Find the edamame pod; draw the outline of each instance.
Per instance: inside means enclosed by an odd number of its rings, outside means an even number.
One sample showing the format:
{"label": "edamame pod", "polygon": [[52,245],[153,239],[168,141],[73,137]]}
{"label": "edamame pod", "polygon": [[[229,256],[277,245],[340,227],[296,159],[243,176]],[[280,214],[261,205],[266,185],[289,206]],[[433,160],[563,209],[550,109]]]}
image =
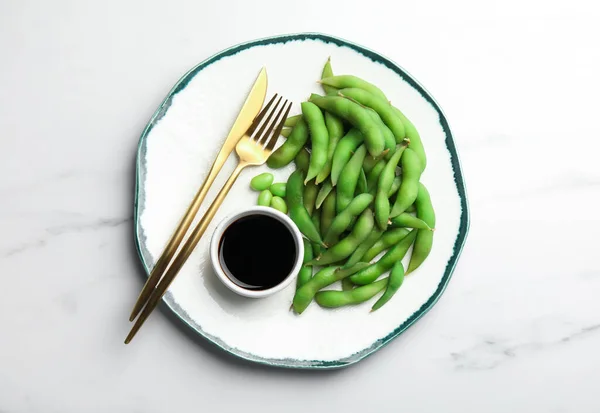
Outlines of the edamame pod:
{"label": "edamame pod", "polygon": [[398,216],[414,203],[418,193],[419,187],[419,180],[422,172],[421,165],[418,155],[409,147],[404,152],[401,159],[402,171],[402,180],[395,203],[391,211],[390,217]]}
{"label": "edamame pod", "polygon": [[315,204],[316,198],[319,190],[318,186],[313,181],[309,181],[311,182],[306,183],[304,188],[303,199],[304,205],[308,213],[312,215]]}
{"label": "edamame pod", "polygon": [[368,187],[367,178],[365,173],[364,168],[361,168],[359,178],[357,182],[357,186],[355,191],[355,195],[363,194],[364,193],[368,193]]}
{"label": "edamame pod", "polygon": [[360,261],[369,262],[373,259],[379,254],[385,250],[395,245],[399,242],[411,232],[404,228],[392,228],[394,229],[389,229],[383,233],[379,240],[375,242],[372,247],[368,249],[368,250],[361,259]]}
{"label": "edamame pod", "polygon": [[404,269],[403,265],[401,261],[397,261],[394,265],[388,278],[388,283],[386,289],[384,293],[372,307],[371,311],[375,311],[380,308],[389,301],[394,294],[395,294],[402,284],[404,279]]}
{"label": "edamame pod", "polygon": [[321,234],[325,235],[327,232],[336,215],[336,192],[334,188],[325,199],[322,205],[321,212]]}
{"label": "edamame pod", "polygon": [[305,149],[302,149],[295,158],[294,160],[296,167],[296,169],[303,171],[305,173],[308,171],[310,156],[309,152]]}
{"label": "edamame pod", "polygon": [[366,267],[367,263],[359,263],[352,268],[340,269],[336,266],[325,267],[315,274],[312,278],[296,291],[293,300],[292,307],[297,314],[301,314],[308,306],[318,291],[326,287],[355,273],[361,269]]}
{"label": "edamame pod", "polygon": [[405,128],[406,133],[406,137],[410,142],[409,147],[415,151],[418,155],[420,159],[422,169],[424,170],[427,164],[426,156],[423,144],[419,134],[416,128],[412,122],[398,109],[392,105],[392,109],[394,112],[402,122]]}
{"label": "edamame pod", "polygon": [[286,188],[286,197],[288,204],[290,217],[298,227],[298,228],[310,241],[323,244],[319,231],[315,227],[308,212],[304,206],[303,195],[304,188],[303,181],[303,172],[300,170],[296,170],[289,176]]}
{"label": "edamame pod", "polygon": [[367,190],[371,193],[375,194],[379,177],[385,167],[386,161],[382,159],[376,163],[367,176]]}
{"label": "edamame pod", "polygon": [[391,187],[395,177],[395,171],[404,150],[405,146],[400,146],[398,148],[390,159],[385,165],[379,177],[377,185],[377,189],[374,207],[375,213],[375,220],[380,229],[384,230],[387,228],[390,212],[390,203],[388,197],[388,193]]}
{"label": "edamame pod", "polygon": [[342,120],[326,111],[325,116],[325,121],[329,136],[329,140],[327,152],[327,160],[321,171],[317,174],[316,183],[318,184],[324,181],[330,174],[332,166],[333,155],[337,146],[337,144],[344,134],[344,130]]}
{"label": "edamame pod", "polygon": [[319,209],[323,203],[326,198],[333,189],[333,187],[330,180],[326,180],[321,186],[317,195],[315,205],[317,209]]}
{"label": "edamame pod", "polygon": [[326,245],[330,245],[334,244],[342,233],[348,228],[354,217],[362,213],[373,201],[373,196],[369,194],[361,194],[354,198],[347,207],[336,216],[328,230],[326,235],[323,241]]}
{"label": "edamame pod", "polygon": [[374,225],[373,215],[371,210],[367,208],[359,217],[350,234],[325,252],[322,256],[309,262],[307,265],[326,265],[340,261],[351,255],[365,238],[371,233]]}
{"label": "edamame pod", "polygon": [[[313,271],[313,267],[309,266],[305,266],[303,265],[299,271],[297,278],[297,289],[303,285],[311,279]],[[313,258],[313,251],[310,243],[307,239],[303,238],[304,252],[303,260],[303,264],[305,264]]]}
{"label": "edamame pod", "polygon": [[340,175],[340,178],[337,187],[337,191],[336,208],[339,213],[348,206],[354,196],[363,161],[367,152],[365,145],[361,145],[352,156],[349,162],[344,167]]}
{"label": "edamame pod", "polygon": [[[434,232],[427,230],[418,230],[415,243],[407,270],[407,274],[418,268],[425,260],[429,254],[432,248],[433,238]],[[424,185],[420,183],[419,190],[415,204],[418,218],[424,221],[429,227],[434,228],[436,220],[435,214],[429,193]]]}
{"label": "edamame pod", "polygon": [[338,308],[347,305],[354,305],[362,303],[372,298],[386,287],[388,282],[388,278],[383,279],[370,284],[361,286],[348,291],[337,291],[331,290],[318,292],[315,296],[315,300],[321,307],[330,308]]}
{"label": "edamame pod", "polygon": [[[322,72],[321,79],[331,77],[333,76],[333,73],[331,63],[331,59],[332,58],[328,57],[327,61],[323,68]],[[337,89],[331,86],[323,84],[321,84],[326,95],[337,93]]]}
{"label": "edamame pod", "polygon": [[[320,211],[315,209],[312,214],[311,216],[311,220],[316,229],[321,233],[320,228]],[[322,244],[314,243],[313,241],[312,246],[313,254],[313,258],[315,258],[319,256],[323,253],[324,249],[321,245]]]}
{"label": "edamame pod", "polygon": [[305,184],[317,176],[324,166],[327,161],[327,153],[329,141],[329,137],[323,114],[320,108],[311,102],[302,102],[301,106],[304,119],[308,125],[311,141],[311,151],[309,168],[305,180]]}
{"label": "edamame pod", "polygon": [[388,160],[393,154],[395,150],[396,146],[396,142],[394,134],[391,131],[385,124],[376,112],[372,109],[368,107],[368,111],[370,115],[380,128],[382,132],[384,138],[385,146],[385,151],[387,151],[384,156],[384,159]]}
{"label": "edamame pod", "polygon": [[361,105],[368,107],[376,111],[382,120],[394,134],[397,143],[401,143],[406,138],[406,131],[403,123],[400,117],[392,108],[392,107],[387,99],[383,99],[363,89],[357,88],[346,88],[338,91],[338,95],[344,97],[349,98]]}
{"label": "edamame pod", "polygon": [[381,237],[384,231],[376,228],[369,235],[357,248],[349,258],[344,266],[344,268],[352,266],[359,262],[363,261],[362,258],[366,253]]}
{"label": "edamame pod", "polygon": [[388,198],[391,198],[398,190],[400,186],[401,182],[401,178],[400,176],[396,176],[393,181],[390,189],[388,192]]}
{"label": "edamame pod", "polygon": [[397,261],[401,261],[408,251],[415,239],[417,231],[413,230],[397,244],[390,249],[380,260],[356,273],[351,279],[354,284],[363,285],[369,284],[376,280],[380,276],[391,269]]}
{"label": "edamame pod", "polygon": [[303,115],[299,114],[287,118],[284,123],[284,127],[294,127],[299,120],[300,118],[301,120],[302,116]]}
{"label": "edamame pod", "polygon": [[419,229],[423,229],[433,231],[433,229],[428,226],[426,222],[408,213],[403,213],[391,219],[391,225],[394,227],[399,227]]}
{"label": "edamame pod", "polygon": [[271,168],[276,169],[281,168],[289,164],[303,150],[304,146],[308,140],[309,133],[308,126],[304,120],[305,119],[299,119],[293,129],[287,140],[275,151],[270,155],[267,161],[267,165]]}
{"label": "edamame pod", "polygon": [[337,89],[354,88],[359,88],[364,90],[386,101],[388,100],[386,96],[381,89],[370,83],[356,76],[348,75],[339,75],[337,76],[327,77],[321,79],[320,84],[328,86],[333,87]]}
{"label": "edamame pod", "polygon": [[356,149],[363,143],[364,139],[363,135],[356,129],[351,129],[337,144],[332,160],[332,167],[330,175],[333,187],[335,186],[342,170],[349,160]]}
{"label": "edamame pod", "polygon": [[332,113],[346,120],[359,130],[363,134],[368,151],[373,156],[377,156],[382,153],[385,147],[385,142],[381,130],[365,109],[358,104],[348,99],[338,96],[320,96],[312,93],[309,101],[320,107],[322,109]]}

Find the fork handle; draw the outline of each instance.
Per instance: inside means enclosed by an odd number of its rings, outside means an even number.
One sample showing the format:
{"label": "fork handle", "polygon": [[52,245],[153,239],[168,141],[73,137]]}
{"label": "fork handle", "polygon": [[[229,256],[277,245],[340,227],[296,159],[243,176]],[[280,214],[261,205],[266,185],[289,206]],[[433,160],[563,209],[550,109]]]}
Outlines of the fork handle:
{"label": "fork handle", "polygon": [[128,344],[139,330],[152,311],[153,311],[177,274],[191,254],[197,245],[209,224],[241,172],[248,164],[241,161],[240,162],[230,176],[204,215],[200,220],[183,246],[174,259],[155,289],[151,293],[146,305],[143,309],[126,339],[124,344]]}
{"label": "fork handle", "polygon": [[171,237],[151,272],[138,297],[130,316],[130,321],[134,320],[144,306],[152,292],[160,280],[161,276],[166,270],[194,219],[205,197],[229,154],[220,152],[213,163],[205,180],[192,201],[174,233]]}

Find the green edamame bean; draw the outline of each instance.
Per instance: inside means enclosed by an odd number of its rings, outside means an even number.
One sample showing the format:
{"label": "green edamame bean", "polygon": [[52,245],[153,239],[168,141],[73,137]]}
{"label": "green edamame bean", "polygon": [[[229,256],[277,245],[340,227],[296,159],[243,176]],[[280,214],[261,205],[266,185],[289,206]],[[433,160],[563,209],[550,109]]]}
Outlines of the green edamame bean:
{"label": "green edamame bean", "polygon": [[353,198],[362,166],[362,164],[367,152],[365,145],[361,145],[352,156],[341,172],[337,187],[337,192],[336,207],[338,214],[349,205]]}
{"label": "green edamame bean", "polygon": [[371,233],[374,225],[374,221],[372,211],[367,208],[359,217],[350,234],[325,252],[320,258],[315,259],[308,263],[314,265],[326,265],[340,261],[351,255],[365,238]]}
{"label": "green edamame bean", "polygon": [[406,132],[405,127],[399,115],[395,112],[387,99],[383,99],[360,88],[346,88],[338,91],[338,95],[349,98],[361,105],[368,107],[376,111],[382,120],[394,134],[397,143],[401,143],[406,136]]}
{"label": "green edamame bean", "polygon": [[[425,260],[429,254],[432,248],[433,238],[434,232],[427,230],[418,230],[415,243],[407,270],[407,274],[418,268]],[[429,227],[434,228],[436,219],[435,214],[429,193],[424,185],[420,183],[419,190],[415,204],[417,213],[417,217],[424,221]]]}
{"label": "green edamame bean", "polygon": [[401,261],[408,251],[415,239],[417,231],[413,230],[397,244],[388,250],[384,256],[375,263],[361,270],[352,276],[352,281],[354,284],[363,285],[369,284],[376,280],[380,276],[391,269],[397,261]]}
{"label": "green edamame bean", "polygon": [[391,211],[390,217],[394,217],[399,215],[404,212],[407,208],[415,202],[419,189],[419,180],[422,172],[421,163],[416,152],[409,148],[407,148],[404,152],[401,159],[402,171],[402,180],[395,203]]}
{"label": "green edamame bean", "polygon": [[302,233],[310,240],[317,243],[322,244],[322,240],[319,232],[312,223],[310,215],[304,206],[303,193],[304,189],[303,180],[303,172],[300,170],[296,170],[289,176],[286,188],[286,197],[289,208],[290,217],[294,222]]}
{"label": "green edamame bean", "polygon": [[370,248],[368,250],[361,259],[360,261],[369,262],[373,259],[379,254],[385,250],[395,245],[399,242],[411,232],[404,228],[394,228],[388,230],[384,232],[380,239]]}
{"label": "green edamame bean", "polygon": [[385,167],[386,161],[381,158],[375,165],[367,175],[367,189],[369,192],[374,194],[376,192],[378,180],[381,173]]}
{"label": "green edamame bean", "polygon": [[251,180],[250,185],[251,188],[256,191],[262,191],[269,188],[273,182],[274,176],[270,173],[265,172],[256,176]]}
{"label": "green edamame bean", "polygon": [[408,213],[403,213],[391,219],[391,225],[394,227],[399,227],[419,229],[423,229],[433,231],[433,229],[428,226],[426,222]]}
{"label": "green edamame bean", "polygon": [[284,183],[273,183],[270,187],[269,189],[273,195],[281,197],[285,197],[286,193],[286,184]]}
{"label": "green edamame bean", "polygon": [[[313,267],[309,266],[305,266],[303,265],[299,271],[297,278],[297,288],[299,288],[303,285],[307,283],[312,277]],[[310,243],[307,239],[303,238],[304,251],[303,260],[303,264],[305,264],[313,258],[313,251]]]}
{"label": "green edamame bean", "polygon": [[337,308],[348,305],[354,305],[362,303],[372,298],[386,287],[388,282],[388,278],[383,279],[370,284],[361,286],[348,291],[340,291],[330,290],[318,292],[315,296],[315,300],[321,307],[330,308]]}
{"label": "green edamame bean", "polygon": [[320,79],[320,83],[327,86],[333,87],[337,89],[356,88],[362,89],[386,101],[388,100],[386,96],[381,89],[370,83],[356,76],[348,75],[340,75]]}
{"label": "green edamame bean", "polygon": [[344,134],[344,129],[342,121],[336,116],[326,112],[325,115],[325,121],[329,136],[329,142],[327,152],[327,160],[321,171],[317,174],[316,183],[322,183],[330,174],[332,166],[333,155],[335,151],[337,144]]}
{"label": "green edamame bean", "polygon": [[299,120],[300,119],[302,118],[302,114],[298,114],[287,118],[284,123],[284,127],[294,127]]}
{"label": "green edamame bean", "polygon": [[316,198],[319,190],[318,186],[313,182],[315,181],[311,181],[306,183],[304,188],[303,199],[304,205],[309,214],[313,215],[312,214],[315,204]]}
{"label": "green edamame bean", "polygon": [[369,194],[361,194],[354,198],[346,208],[337,215],[331,224],[324,239],[323,240],[326,245],[331,245],[335,243],[339,237],[349,226],[352,221],[352,219],[362,213],[373,201],[373,196]]}
{"label": "green edamame bean", "polygon": [[290,128],[283,128],[280,133],[280,135],[286,138],[288,138],[290,135],[292,131],[292,129]]}
{"label": "green edamame bean", "polygon": [[282,197],[278,196],[274,196],[271,200],[271,208],[275,208],[277,210],[284,213],[285,214],[287,214],[288,209],[284,199]]}
{"label": "green edamame bean", "polygon": [[395,176],[389,191],[388,192],[388,198],[391,198],[398,190],[400,186],[401,182],[401,177],[399,176]]}
{"label": "green edamame bean", "polygon": [[287,165],[303,150],[304,146],[308,140],[309,134],[308,124],[303,119],[299,119],[293,129],[287,140],[275,151],[270,155],[267,161],[267,164],[270,168],[277,169]]}
{"label": "green edamame bean", "polygon": [[287,204],[283,198],[277,196],[273,196],[271,200],[270,206],[275,209],[285,214],[287,214],[288,210]]}
{"label": "green edamame bean", "polygon": [[365,173],[364,168],[361,168],[360,174],[357,183],[356,192],[355,190],[355,195],[363,194],[364,193],[368,193],[368,189],[367,178]]}
{"label": "green edamame bean", "polygon": [[403,265],[401,261],[397,261],[394,265],[388,278],[388,282],[384,293],[377,301],[372,307],[371,311],[375,311],[380,308],[389,301],[394,294],[395,294],[402,284],[404,279],[404,269]]}
{"label": "green edamame bean", "polygon": [[325,235],[327,232],[336,215],[336,198],[337,198],[335,189],[333,189],[325,199],[322,205],[321,212],[321,234]]}
{"label": "green edamame bean", "polygon": [[[331,65],[331,59],[329,56],[326,63],[323,68],[322,72],[321,79],[331,77],[333,76],[333,71]],[[337,93],[337,89],[331,86],[323,84],[321,84],[326,95]]]}
{"label": "green edamame bean", "polygon": [[416,128],[412,122],[398,109],[392,105],[392,109],[394,112],[402,122],[405,128],[406,133],[406,137],[410,142],[409,147],[415,151],[418,155],[421,162],[422,169],[424,170],[427,163],[426,156],[423,144],[419,134]]}
{"label": "green edamame bean", "polygon": [[321,186],[317,195],[315,205],[317,209],[319,209],[326,198],[333,189],[333,187],[330,180],[326,180]]}
{"label": "green edamame bean", "polygon": [[394,134],[391,131],[385,124],[377,113],[372,108],[367,108],[368,112],[373,119],[379,126],[382,132],[384,139],[385,145],[385,149],[383,149],[388,151],[384,156],[386,160],[390,158],[394,152],[396,147],[396,142]]}
{"label": "green edamame bean", "polygon": [[299,288],[296,292],[293,299],[292,307],[297,314],[301,314],[308,306],[313,299],[316,293],[321,289],[326,287],[355,273],[361,269],[364,268],[366,263],[358,263],[355,267],[341,270],[336,266],[325,267],[318,272],[306,283]]}
{"label": "green edamame bean", "polygon": [[327,161],[327,153],[329,141],[329,137],[323,113],[318,106],[311,102],[302,102],[301,106],[303,115],[309,128],[312,147],[310,158],[310,165],[305,179],[305,183],[315,178],[322,169]]}
{"label": "green edamame bean", "polygon": [[395,177],[395,171],[404,150],[405,146],[399,146],[398,148],[390,159],[385,165],[378,179],[374,208],[375,212],[375,219],[378,226],[383,230],[387,228],[390,212],[390,204],[388,194]]}
{"label": "green edamame bean", "polygon": [[359,262],[363,261],[362,258],[366,253],[381,237],[384,231],[376,228],[369,235],[357,248],[349,258],[344,266],[344,268],[352,266]]}
{"label": "green edamame bean", "polygon": [[336,185],[340,174],[343,168],[351,158],[354,151],[363,143],[364,139],[363,135],[356,129],[351,129],[337,144],[332,160],[332,167],[330,176],[333,186]]}
{"label": "green edamame bean", "polygon": [[309,152],[305,149],[302,149],[295,158],[294,161],[297,169],[302,170],[305,174],[308,170],[309,166],[310,156]]}
{"label": "green edamame bean", "polygon": [[354,288],[354,284],[352,283],[348,277],[342,279],[341,282],[342,291],[348,291],[353,289]]}
{"label": "green edamame bean", "polygon": [[273,195],[268,189],[265,189],[259,194],[257,203],[259,206],[263,206],[267,207],[270,206]]}
{"label": "green edamame bean", "polygon": [[406,209],[406,212],[412,213],[416,212],[416,209],[414,204],[412,205]]}
{"label": "green edamame bean", "polygon": [[338,96],[320,96],[312,93],[309,101],[317,105],[322,109],[332,113],[346,120],[359,130],[363,134],[366,146],[369,152],[372,156],[377,156],[382,153],[385,147],[385,142],[381,130],[365,109],[358,104],[348,99]]}

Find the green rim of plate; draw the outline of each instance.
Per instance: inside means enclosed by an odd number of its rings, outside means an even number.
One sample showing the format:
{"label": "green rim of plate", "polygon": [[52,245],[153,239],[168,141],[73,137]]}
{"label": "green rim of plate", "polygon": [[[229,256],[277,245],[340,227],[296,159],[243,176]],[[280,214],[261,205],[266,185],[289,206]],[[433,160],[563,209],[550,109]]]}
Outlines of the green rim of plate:
{"label": "green rim of plate", "polygon": [[230,347],[219,338],[206,333],[176,302],[168,291],[163,298],[168,307],[186,324],[196,332],[227,352],[243,359],[266,365],[278,367],[309,369],[326,369],[346,367],[359,361],[372,354],[386,345],[406,330],[432,308],[442,295],[451,277],[466,240],[469,228],[469,217],[467,195],[459,159],[451,131],[445,116],[440,107],[430,94],[406,71],[389,59],[373,51],[346,40],[319,33],[298,33],[264,38],[237,45],[220,52],[199,64],[186,73],[172,89],[153,115],[141,135],[138,147],[136,165],[136,183],[134,207],[135,242],[137,250],[147,275],[154,264],[152,257],[145,247],[145,236],[140,224],[140,215],[144,208],[145,195],[143,185],[146,173],[145,164],[146,138],[156,123],[166,114],[174,95],[183,90],[194,76],[208,66],[220,60],[251,48],[275,44],[284,44],[288,42],[311,40],[334,44],[340,47],[347,47],[392,70],[421,94],[439,114],[440,123],[446,135],[446,146],[451,155],[451,161],[456,187],[461,200],[461,214],[459,231],[454,244],[454,253],[447,263],[443,277],[433,295],[409,318],[385,337],[376,341],[370,346],[350,356],[335,361],[282,359],[273,359],[261,357]]}

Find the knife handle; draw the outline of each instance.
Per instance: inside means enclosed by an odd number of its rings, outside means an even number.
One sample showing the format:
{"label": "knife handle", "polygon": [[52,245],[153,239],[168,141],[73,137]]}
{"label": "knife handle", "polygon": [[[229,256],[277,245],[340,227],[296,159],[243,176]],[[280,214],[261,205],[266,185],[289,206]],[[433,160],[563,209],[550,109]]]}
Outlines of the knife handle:
{"label": "knife handle", "polygon": [[191,225],[207,193],[226,160],[231,152],[220,151],[212,165],[205,180],[199,189],[180,222],[153,268],[149,277],[139,295],[130,316],[129,320],[133,321],[141,311],[174,256],[184,237]]}
{"label": "knife handle", "polygon": [[244,162],[240,162],[220,191],[213,202],[198,223],[165,273],[156,290],[150,290],[149,297],[139,317],[125,340],[125,344],[129,343],[137,333],[148,317],[157,305],[182,267],[194,250],[220,206],[241,172],[248,164]]}

